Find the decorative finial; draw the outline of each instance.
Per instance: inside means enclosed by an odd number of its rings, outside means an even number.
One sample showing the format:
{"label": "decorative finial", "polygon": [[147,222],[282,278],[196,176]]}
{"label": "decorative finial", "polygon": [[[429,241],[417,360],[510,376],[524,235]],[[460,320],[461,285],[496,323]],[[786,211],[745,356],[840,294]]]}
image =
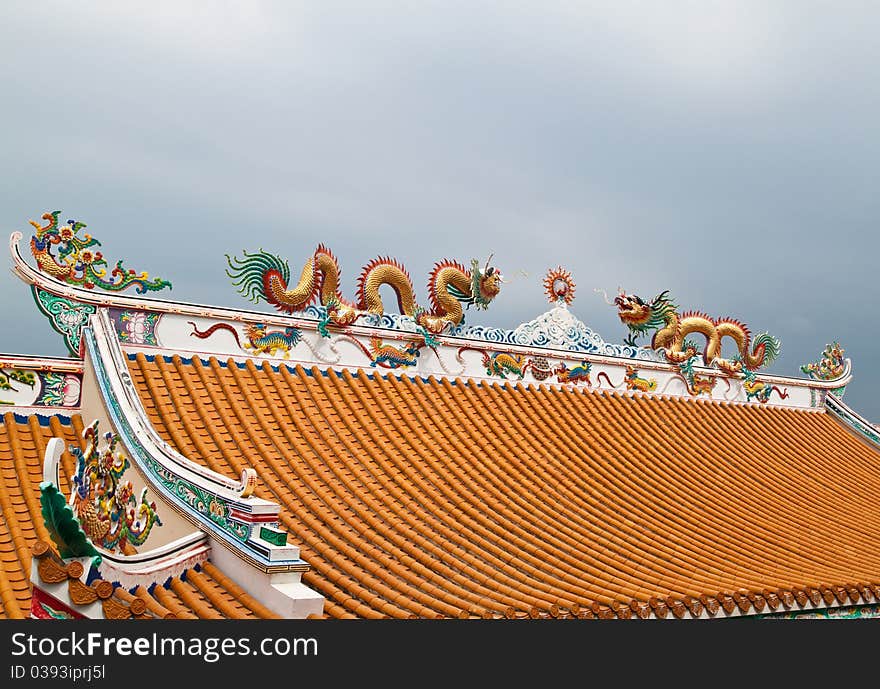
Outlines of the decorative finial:
{"label": "decorative finial", "polygon": [[171,282],[158,278],[150,279],[149,274],[125,268],[121,259],[111,268],[101,251],[92,249],[102,245],[99,241],[86,232],[80,237],[79,232],[87,226],[83,223],[69,218],[67,225],[59,226],[60,210],[41,215],[48,224],[41,226],[37,221],[29,221],[36,231],[31,240],[31,250],[40,270],[68,284],[89,289],[97,288],[118,293],[134,286],[139,294],[171,287]]}
{"label": "decorative finial", "polygon": [[842,377],[845,371],[845,362],[844,357],[845,351],[838,341],[834,341],[826,346],[819,361],[806,364],[801,366],[801,371],[809,375],[811,379],[820,380],[832,380]]}
{"label": "decorative finial", "polygon": [[576,284],[573,280],[570,272],[560,266],[555,269],[548,270],[543,282],[545,289],[545,293],[550,303],[554,304],[561,300],[569,305],[573,302],[575,294]]}

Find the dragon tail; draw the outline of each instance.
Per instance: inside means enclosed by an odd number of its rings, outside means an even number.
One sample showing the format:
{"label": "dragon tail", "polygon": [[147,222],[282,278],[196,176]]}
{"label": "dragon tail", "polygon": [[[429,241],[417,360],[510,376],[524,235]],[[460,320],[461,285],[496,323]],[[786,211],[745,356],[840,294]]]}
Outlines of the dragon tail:
{"label": "dragon tail", "polygon": [[204,331],[199,330],[195,323],[191,321],[186,322],[193,327],[193,332],[190,333],[190,336],[194,336],[200,339],[207,339],[219,330],[226,330],[232,334],[238,347],[242,348],[238,333],[235,328],[228,324],[224,323],[216,323]]}
{"label": "dragon tail", "polygon": [[[752,352],[749,358],[749,368],[754,369],[762,365],[767,366],[777,359],[781,350],[781,344],[779,339],[765,332],[759,334],[755,337]],[[763,348],[763,354],[760,352]]]}
{"label": "dragon tail", "polygon": [[233,281],[241,294],[254,303],[264,300],[282,312],[291,313],[302,310],[311,303],[318,294],[316,280],[316,265],[314,256],[307,260],[298,283],[294,287],[289,287],[290,273],[288,262],[277,256],[260,250],[254,253],[244,252],[242,258],[226,256],[228,265],[227,274]]}
{"label": "dragon tail", "polygon": [[261,250],[251,254],[245,250],[241,259],[235,256],[226,255],[228,267],[226,273],[233,281],[233,285],[237,286],[240,293],[250,301],[258,304],[260,300],[271,301],[265,289],[265,277],[270,274],[276,274],[286,287],[290,276],[290,270],[287,262],[279,257]]}

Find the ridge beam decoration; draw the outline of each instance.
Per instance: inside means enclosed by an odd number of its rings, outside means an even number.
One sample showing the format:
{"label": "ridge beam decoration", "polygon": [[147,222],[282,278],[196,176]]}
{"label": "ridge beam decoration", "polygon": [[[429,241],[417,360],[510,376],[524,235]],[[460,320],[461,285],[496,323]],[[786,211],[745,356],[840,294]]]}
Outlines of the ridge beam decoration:
{"label": "ridge beam decoration", "polygon": [[60,480],[59,471],[60,461],[64,451],[64,441],[60,438],[55,437],[50,439],[47,443],[44,455],[44,459],[42,471],[42,482],[50,482],[57,486],[60,485]]}
{"label": "ridge beam decoration", "polygon": [[[89,578],[94,572],[92,557],[76,557],[60,559],[45,542],[37,541],[32,549],[32,562],[30,574],[31,592],[31,602],[30,617],[34,619],[100,619],[104,618],[102,601],[96,596],[89,595],[90,588],[88,584]],[[86,594],[81,598],[77,598],[80,602],[73,600],[72,593],[76,596]]]}
{"label": "ridge beam decoration", "polygon": [[157,582],[163,582],[182,575],[188,570],[196,566],[201,566],[213,556],[208,536],[197,530],[172,542],[137,555],[129,556],[114,554],[103,554],[98,570],[101,578],[118,583],[128,590],[141,585],[148,588]]}
{"label": "ridge beam decoration", "polygon": [[60,458],[63,452],[63,440],[55,438],[48,442],[43,464],[43,481],[39,484],[41,513],[45,528],[58,550],[57,556],[46,541],[38,541],[33,545],[30,576],[31,586],[31,617],[41,619],[77,619],[85,617],[101,617],[101,605],[95,605],[97,598],[87,596],[79,602],[86,608],[75,610],[72,596],[87,590],[88,575],[100,564],[102,557],[83,528],[58,486],[58,470]]}
{"label": "ridge beam decoration", "polygon": [[147,482],[185,517],[212,535],[215,539],[264,572],[283,571],[305,571],[309,566],[299,558],[299,549],[278,537],[284,533],[269,533],[269,541],[263,534],[277,529],[279,504],[252,496],[256,476],[247,472],[238,483],[202,467],[181,455],[159,438],[149,422],[130,377],[108,311],[102,307],[84,331],[87,354],[93,366],[106,411],[128,454],[139,467]]}
{"label": "ridge beam decoration", "polygon": [[[835,385],[818,381],[747,372],[731,375],[702,365],[698,356],[678,365],[623,356],[573,353],[556,341],[527,345],[482,342],[445,335],[437,337],[433,346],[428,344],[423,335],[413,332],[396,332],[373,326],[355,325],[328,338],[320,335],[314,322],[297,321],[297,344],[289,349],[256,353],[254,347],[247,347],[247,332],[252,326],[246,321],[219,321],[204,317],[191,320],[179,314],[164,319],[163,342],[159,349],[122,345],[129,360],[141,354],[148,358],[161,358],[170,363],[177,354],[185,361],[194,357],[206,364],[215,356],[220,366],[241,365],[248,361],[274,368],[298,366],[364,371],[371,375],[401,374],[416,378],[439,376],[490,381],[503,379],[529,385],[579,385],[603,390],[675,396],[738,403],[755,403],[809,409],[817,409],[816,399],[822,387]],[[558,305],[552,312],[572,316],[566,308]]]}
{"label": "ridge beam decoration", "polygon": [[[610,345],[572,316],[562,301],[536,320],[511,331],[464,326],[429,340],[411,318],[394,314],[371,315],[328,338],[317,331],[327,310],[312,305],[295,317],[113,294],[103,294],[67,285],[37,271],[22,259],[19,249],[20,233],[13,233],[10,245],[16,274],[39,290],[91,309],[109,306],[119,334],[122,312],[127,312],[126,333],[130,324],[137,337],[126,336],[120,343],[128,353],[143,350],[148,357],[190,353],[204,359],[213,355],[241,362],[255,357],[276,367],[287,362],[355,370],[366,367],[384,375],[389,368],[408,376],[460,376],[491,380],[482,364],[482,354],[468,355],[468,349],[493,355],[498,352],[535,361],[522,378],[511,372],[505,376],[529,384],[557,382],[544,365],[573,369],[588,361],[594,388],[626,390],[621,382],[627,365],[635,366],[646,379],[656,378],[655,394],[691,397],[696,391],[702,399],[741,403],[750,401],[737,376],[725,376],[719,369],[701,368],[699,359],[689,363],[687,372],[664,361],[665,357],[646,348]],[[810,409],[822,409],[825,391],[839,388],[851,378],[848,370],[838,382],[760,374],[760,379],[749,384],[755,402],[762,402],[768,385],[779,389],[767,399],[767,404]],[[283,348],[256,357],[241,347],[247,339],[246,326],[263,323],[268,333],[282,332],[298,342],[286,352],[291,358],[282,360]],[[229,332],[196,341],[193,323],[207,336],[216,325]],[[152,332],[148,326],[152,320],[135,313],[157,314]],[[689,388],[687,379],[693,372],[695,385]],[[373,347],[373,336],[381,338],[380,347]]]}
{"label": "ridge beam decoration", "polygon": [[43,464],[44,479],[39,485],[40,493],[41,514],[46,530],[59,549],[59,555],[64,558],[77,557],[93,557],[96,564],[100,562],[102,556],[97,550],[75,514],[72,505],[68,504],[58,485],[58,462],[63,451],[56,442],[47,446]]}
{"label": "ridge beam decoration", "polygon": [[91,315],[95,313],[96,309],[95,305],[75,301],[42,289],[34,285],[33,290],[34,299],[40,311],[49,318],[50,324],[54,330],[63,336],[66,345],[71,355],[77,357],[82,357],[81,342],[81,332]]}
{"label": "ridge beam decoration", "polygon": [[571,305],[574,299],[576,289],[576,285],[570,272],[559,266],[555,269],[548,269],[543,281],[546,296],[551,304],[563,303],[567,306]]}

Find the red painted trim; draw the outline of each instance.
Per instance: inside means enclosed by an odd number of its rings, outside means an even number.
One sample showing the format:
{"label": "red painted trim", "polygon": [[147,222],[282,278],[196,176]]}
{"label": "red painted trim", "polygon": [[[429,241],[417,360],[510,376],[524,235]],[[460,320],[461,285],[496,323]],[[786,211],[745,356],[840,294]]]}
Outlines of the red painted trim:
{"label": "red painted trim", "polygon": [[267,514],[257,515],[248,513],[244,513],[231,508],[229,517],[237,520],[250,523],[278,522],[279,518],[278,514]]}

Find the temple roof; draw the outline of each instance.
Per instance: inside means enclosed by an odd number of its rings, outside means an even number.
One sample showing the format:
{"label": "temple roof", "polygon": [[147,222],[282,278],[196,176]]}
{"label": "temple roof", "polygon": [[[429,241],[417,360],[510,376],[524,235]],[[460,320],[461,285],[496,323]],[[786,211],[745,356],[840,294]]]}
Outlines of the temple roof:
{"label": "temple roof", "polygon": [[281,522],[297,539],[311,568],[302,581],[326,596],[325,613],[331,616],[457,617],[618,615],[717,612],[719,605],[752,612],[806,604],[808,600],[871,602],[879,571],[878,452],[825,412],[572,388],[535,387],[444,378],[415,378],[264,364],[138,355],[128,355],[129,369],[151,423],[178,451],[220,473],[235,474],[244,466],[260,467],[258,494],[282,504]]}
{"label": "temple roof", "polygon": [[[37,270],[21,257],[18,232],[10,240],[15,272],[31,287],[36,304],[63,338],[71,359],[0,356],[0,402],[11,410],[0,423],[0,615],[47,617],[700,617],[760,613],[827,614],[833,608],[857,605],[859,615],[878,616],[880,597],[879,517],[873,505],[880,485],[880,432],[841,401],[852,376],[851,363],[836,340],[798,378],[767,373],[782,343],[735,320],[682,309],[665,290],[649,301],[620,291],[612,303],[628,332],[623,344],[609,344],[570,311],[576,284],[563,267],[548,271],[543,283],[551,309],[512,331],[465,324],[463,305],[487,309],[505,282],[492,263],[439,261],[429,279],[429,310],[416,304],[408,271],[391,258],[378,258],[363,268],[355,303],[338,292],[339,265],[331,251],[319,244],[294,288],[288,261],[262,250],[227,259],[230,276],[245,298],[271,303],[278,315],[152,298],[171,283],[120,267],[107,282],[103,259],[81,223],[60,227],[50,212],[30,242]],[[392,286],[401,314],[385,311],[379,287]],[[104,449],[97,448],[97,424],[106,432]]]}

